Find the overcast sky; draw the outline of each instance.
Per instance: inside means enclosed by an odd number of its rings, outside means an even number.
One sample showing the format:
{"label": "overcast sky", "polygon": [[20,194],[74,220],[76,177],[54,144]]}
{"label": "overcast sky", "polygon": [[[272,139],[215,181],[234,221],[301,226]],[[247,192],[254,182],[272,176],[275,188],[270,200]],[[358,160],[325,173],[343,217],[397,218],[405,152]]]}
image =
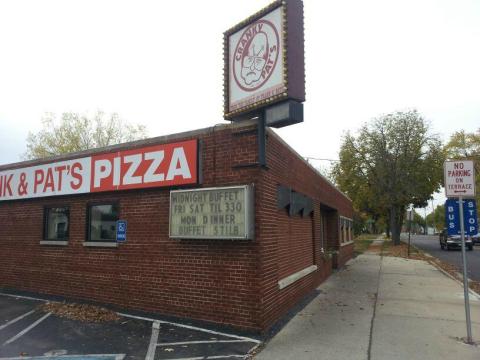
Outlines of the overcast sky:
{"label": "overcast sky", "polygon": [[[151,137],[224,123],[222,116],[222,32],[271,2],[270,0],[133,1],[1,0],[0,5],[0,164],[20,161],[28,132],[40,130],[40,118],[46,112],[116,112],[128,122],[145,124]],[[354,131],[372,118],[391,111],[416,108],[431,122],[433,131],[447,139],[452,132],[460,130],[473,131],[480,127],[480,1],[476,0],[333,0],[329,1],[305,0],[306,82],[305,122],[279,130],[279,134],[303,156],[337,159],[342,134],[347,130]],[[327,166],[328,162],[318,162],[316,166]]]}

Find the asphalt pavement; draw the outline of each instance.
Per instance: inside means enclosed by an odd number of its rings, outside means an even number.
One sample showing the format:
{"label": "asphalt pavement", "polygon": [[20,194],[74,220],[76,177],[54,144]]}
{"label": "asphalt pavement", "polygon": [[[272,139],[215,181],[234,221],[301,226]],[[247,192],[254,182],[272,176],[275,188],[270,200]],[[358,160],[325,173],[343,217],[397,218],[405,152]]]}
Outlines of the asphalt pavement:
{"label": "asphalt pavement", "polygon": [[85,322],[59,317],[52,313],[47,313],[39,306],[45,303],[43,299],[0,293],[0,360],[161,360],[218,359],[244,359],[250,351],[257,347],[260,341],[256,339],[187,324],[117,312],[120,318],[116,321],[99,323]]}
{"label": "asphalt pavement", "polygon": [[[461,250],[457,249],[453,250],[441,250],[438,235],[411,235],[411,243],[420,249],[441,260],[456,266],[461,270],[462,268],[462,255]],[[473,251],[466,251],[467,257],[467,263],[468,267],[467,270],[469,278],[480,282],[480,246],[475,246]]]}

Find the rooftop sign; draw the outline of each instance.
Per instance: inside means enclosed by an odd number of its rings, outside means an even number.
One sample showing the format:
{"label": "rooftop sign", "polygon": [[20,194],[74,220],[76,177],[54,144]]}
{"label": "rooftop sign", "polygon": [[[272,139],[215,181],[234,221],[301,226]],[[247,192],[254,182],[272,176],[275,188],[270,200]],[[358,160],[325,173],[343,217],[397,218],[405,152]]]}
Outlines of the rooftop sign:
{"label": "rooftop sign", "polygon": [[98,192],[144,188],[174,186],[189,184],[196,184],[198,180],[197,169],[198,150],[197,139],[175,143],[165,144],[101,154],[80,158],[9,170],[0,171],[0,201]]}
{"label": "rooftop sign", "polygon": [[454,161],[446,161],[444,165],[445,177],[445,185],[446,197],[475,197],[475,170],[473,161],[469,160],[456,160]]}
{"label": "rooftop sign", "polygon": [[224,33],[224,115],[226,119],[234,119],[240,115],[283,100],[291,99],[301,102],[305,101],[304,48],[303,19],[303,5],[301,0],[276,1]]}

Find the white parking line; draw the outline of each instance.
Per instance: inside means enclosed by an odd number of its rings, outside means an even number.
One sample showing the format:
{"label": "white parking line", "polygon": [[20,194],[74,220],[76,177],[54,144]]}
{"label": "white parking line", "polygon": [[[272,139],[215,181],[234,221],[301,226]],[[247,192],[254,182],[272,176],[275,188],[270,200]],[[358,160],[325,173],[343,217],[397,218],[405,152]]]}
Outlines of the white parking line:
{"label": "white parking line", "polygon": [[118,315],[126,317],[138,319],[142,320],[159,322],[161,324],[167,324],[188,329],[195,330],[216,335],[224,336],[256,343],[261,343],[261,341],[252,338],[235,335],[216,331],[202,328],[183,324],[154,319],[145,317],[137,316],[132,315],[124,313],[117,313]]}
{"label": "white parking line", "polygon": [[159,343],[158,342],[157,347],[166,346],[175,346],[183,345],[204,344],[225,343],[233,343],[252,342],[248,340],[241,340],[235,339],[237,340],[214,340],[194,341],[179,342],[163,343]]}
{"label": "white parking line", "polygon": [[1,330],[12,324],[13,324],[18,321],[35,312],[35,310],[32,310],[10,321],[5,324],[0,326],[0,330]]}
{"label": "white parking line", "polygon": [[4,342],[3,345],[4,346],[16,340],[28,332],[44,320],[51,315],[51,312],[49,312],[41,318],[36,321],[33,323],[28,327],[23,330],[16,335]]}
{"label": "white parking line", "polygon": [[149,345],[145,359],[146,360],[153,360],[155,356],[156,349],[156,345],[158,340],[159,335],[160,323],[156,321],[152,323],[152,333]]}
{"label": "white parking line", "polygon": [[[252,342],[257,345],[253,346],[246,355],[228,355],[214,356],[174,359],[175,360],[199,360],[210,359],[233,358],[244,358],[261,344],[262,342],[256,339],[232,334],[226,333],[178,323],[160,320],[146,317],[131,315],[130,314],[117,312],[118,315],[130,318],[153,322],[159,324],[166,324],[174,326],[221,336],[233,338],[240,341],[219,340],[214,342]],[[19,337],[20,337],[37,325],[52,313],[48,313],[48,314],[14,337],[8,340],[3,345],[14,341]],[[152,356],[148,360],[153,360],[157,346],[163,346],[155,343],[158,341],[158,328],[155,332],[152,325],[152,339],[157,332],[157,340],[155,340],[154,345],[148,349],[147,356]],[[45,302],[57,302],[55,301],[32,297],[9,294],[0,292],[0,295],[16,298],[20,298]],[[26,357],[18,358],[19,359],[27,359]],[[4,360],[8,358],[0,358],[0,360]]]}
{"label": "white parking line", "polygon": [[[43,302],[47,302],[49,301],[44,299],[32,297],[26,296],[17,295],[5,293],[0,292],[0,295],[16,298],[26,299],[31,300],[41,301]],[[53,302],[55,301],[51,301],[49,302]]]}
{"label": "white parking line", "polygon": [[[104,357],[110,359],[115,356],[115,360],[122,360],[125,358],[126,354],[86,354],[84,355],[61,355],[61,358],[71,358],[72,360],[77,358],[84,359],[90,357],[98,358],[99,357],[103,358]],[[22,356],[20,357],[0,358],[0,360],[21,360],[36,359],[34,360],[41,359],[45,359],[47,360],[52,359],[52,356]]]}
{"label": "white parking line", "polygon": [[206,360],[213,359],[232,358],[238,358],[245,359],[246,355],[217,355],[215,356],[204,356],[196,357],[184,358],[180,358],[164,359],[167,360]]}

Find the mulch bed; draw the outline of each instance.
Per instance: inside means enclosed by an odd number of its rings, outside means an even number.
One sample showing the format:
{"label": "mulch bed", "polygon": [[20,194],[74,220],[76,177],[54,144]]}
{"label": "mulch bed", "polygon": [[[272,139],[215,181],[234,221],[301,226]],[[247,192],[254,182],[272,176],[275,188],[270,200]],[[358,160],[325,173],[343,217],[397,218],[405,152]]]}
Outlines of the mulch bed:
{"label": "mulch bed", "polygon": [[97,323],[106,322],[111,322],[119,320],[120,316],[116,313],[103,307],[85,304],[57,302],[49,302],[39,306],[40,310],[46,312],[50,312],[60,317],[86,322],[93,322]]}

